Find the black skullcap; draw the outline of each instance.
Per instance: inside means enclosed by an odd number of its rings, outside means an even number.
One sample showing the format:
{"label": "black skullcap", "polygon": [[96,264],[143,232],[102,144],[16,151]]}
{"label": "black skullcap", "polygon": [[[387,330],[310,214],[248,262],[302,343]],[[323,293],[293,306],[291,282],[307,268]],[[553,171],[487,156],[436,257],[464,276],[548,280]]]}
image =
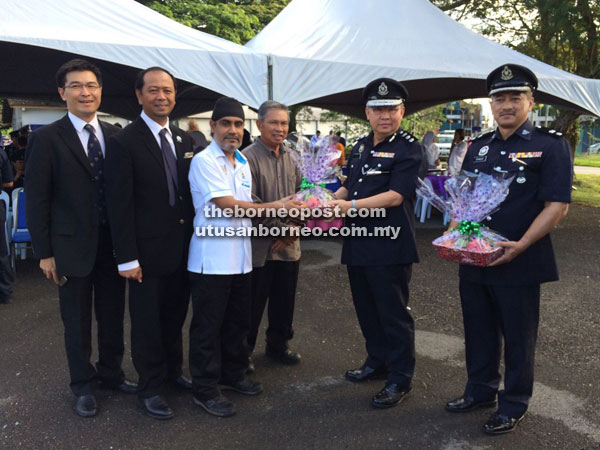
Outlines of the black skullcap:
{"label": "black skullcap", "polygon": [[380,78],[371,82],[363,89],[362,96],[363,101],[368,107],[385,106],[394,106],[403,104],[408,97],[408,92],[404,86],[398,81],[388,78]]}
{"label": "black skullcap", "polygon": [[212,114],[211,119],[215,122],[224,117],[231,116],[241,118],[242,120],[246,120],[242,106],[239,101],[231,97],[220,97],[215,104]]}
{"label": "black skullcap", "polygon": [[535,74],[527,68],[516,64],[504,64],[491,72],[488,76],[486,82],[488,93],[490,95],[500,92],[509,91],[516,91],[525,92],[529,90],[536,91],[538,84],[538,80]]}

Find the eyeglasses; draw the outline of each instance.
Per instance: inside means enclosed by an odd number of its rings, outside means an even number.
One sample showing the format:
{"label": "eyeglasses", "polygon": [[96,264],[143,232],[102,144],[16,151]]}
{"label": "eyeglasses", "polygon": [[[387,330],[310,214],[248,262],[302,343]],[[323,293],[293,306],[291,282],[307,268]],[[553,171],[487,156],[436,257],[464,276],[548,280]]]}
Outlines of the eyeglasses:
{"label": "eyeglasses", "polygon": [[95,83],[89,83],[85,84],[77,83],[72,83],[70,84],[65,86],[65,89],[70,89],[74,91],[75,92],[82,92],[84,88],[88,91],[92,93],[96,91],[102,87],[99,84]]}

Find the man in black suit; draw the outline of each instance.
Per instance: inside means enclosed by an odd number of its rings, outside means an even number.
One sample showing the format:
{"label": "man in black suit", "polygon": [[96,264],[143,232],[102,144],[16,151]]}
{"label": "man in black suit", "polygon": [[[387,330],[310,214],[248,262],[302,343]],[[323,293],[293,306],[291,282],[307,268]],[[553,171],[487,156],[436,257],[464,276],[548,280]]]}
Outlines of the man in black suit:
{"label": "man in black suit", "polygon": [[[68,113],[65,117],[34,132],[29,138],[27,158],[25,191],[27,196],[26,207],[27,222],[36,256],[40,258],[40,266],[45,275],[59,285],[60,310],[65,329],[65,344],[71,379],[70,387],[77,398],[74,409],[82,417],[95,416],[97,409],[92,384],[96,376],[105,386],[129,393],[135,393],[137,385],[125,379],[121,366],[124,351],[123,338],[124,298],[125,283],[119,276],[114,256],[111,236],[107,221],[103,164],[106,139],[118,130],[113,125],[98,121],[96,114],[101,101],[102,79],[98,68],[85,60],[74,59],[61,66],[56,75],[58,92],[67,105]],[[98,329],[98,347],[99,359],[95,367],[90,363],[92,302],[94,307]]]}
{"label": "man in black suit", "polygon": [[185,389],[191,389],[191,381],[182,376],[182,329],[189,303],[189,284],[187,274],[187,254],[192,231],[193,208],[188,179],[188,173],[193,150],[193,140],[182,130],[169,124],[169,116],[175,104],[176,87],[174,77],[162,68],[152,67],[139,73],[136,82],[136,95],[143,110],[139,118],[108,140],[106,164],[108,211],[112,231],[115,238],[115,252],[121,276],[129,280],[129,303],[132,328],[132,358],[139,375],[138,405],[150,416],[157,419],[170,419],[174,414],[161,395],[163,387],[168,380]]}

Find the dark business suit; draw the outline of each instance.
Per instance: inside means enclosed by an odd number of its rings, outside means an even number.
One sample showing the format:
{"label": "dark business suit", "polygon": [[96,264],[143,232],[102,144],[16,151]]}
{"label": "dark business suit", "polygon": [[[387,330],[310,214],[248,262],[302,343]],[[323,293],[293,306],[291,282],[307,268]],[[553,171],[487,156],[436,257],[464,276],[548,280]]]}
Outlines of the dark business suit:
{"label": "dark business suit", "polygon": [[129,284],[130,294],[129,302],[132,327],[132,353],[134,365],[139,374],[139,397],[146,398],[159,395],[166,380],[175,379],[181,375],[182,359],[182,340],[181,329],[186,317],[189,300],[189,283],[187,279],[187,253],[192,232],[193,208],[188,178],[188,174],[193,148],[192,139],[177,127],[170,127],[177,157],[178,190],[174,206],[170,206],[166,173],[161,149],[145,122],[139,118],[131,124],[108,140],[106,163],[108,213],[115,244],[116,259],[119,264],[138,260],[142,270],[142,284],[132,280]]}
{"label": "dark business suit", "polygon": [[[124,350],[123,339],[124,295],[125,283],[118,274],[108,224],[99,215],[96,182],[87,156],[69,117],[65,117],[32,133],[28,141],[25,189],[27,222],[36,256],[42,259],[54,256],[58,275],[68,277],[68,282],[59,289],[61,315],[65,328],[65,343],[71,378],[71,388],[77,396],[91,394],[92,382],[96,376],[110,386],[117,386],[125,379],[121,367]],[[99,358],[95,370],[90,362],[91,350],[91,319],[92,297],[98,328],[98,340]],[[111,125],[100,122],[105,141],[119,129]]]}

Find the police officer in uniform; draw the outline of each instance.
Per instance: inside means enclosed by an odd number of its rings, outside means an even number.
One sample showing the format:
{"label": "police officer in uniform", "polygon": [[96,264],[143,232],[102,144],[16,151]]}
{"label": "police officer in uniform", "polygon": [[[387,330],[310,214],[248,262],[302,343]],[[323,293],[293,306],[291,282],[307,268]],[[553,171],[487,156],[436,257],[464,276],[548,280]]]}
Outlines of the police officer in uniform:
{"label": "police officer in uniform", "polygon": [[[0,201],[0,304],[10,303],[13,291],[15,280],[15,274],[13,268],[11,267],[6,234],[4,231],[7,217],[6,204]],[[2,188],[9,189],[13,187],[13,175],[12,168],[6,153],[0,150],[0,193]]]}
{"label": "police officer in uniform", "polygon": [[[479,407],[494,407],[498,396],[498,409],[484,425],[484,431],[490,435],[511,432],[524,417],[533,388],[534,356],[539,318],[540,284],[559,279],[549,232],[565,217],[571,197],[572,161],[569,145],[559,132],[534,127],[527,117],[534,104],[533,94],[537,87],[537,78],[528,68],[512,64],[505,64],[492,71],[487,79],[492,111],[498,126],[495,131],[484,135],[474,141],[465,156],[462,169],[474,173],[495,174],[513,178],[507,197],[486,225],[506,237],[510,241],[497,243],[505,249],[504,254],[488,267],[461,265],[459,271],[461,300],[465,332],[466,360],[468,379],[463,396],[447,403],[446,409],[451,412],[467,412]],[[502,338],[504,336],[504,358],[505,366],[504,389],[499,391]]]}
{"label": "police officer in uniform", "polygon": [[371,405],[377,408],[393,407],[410,392],[415,363],[414,334],[414,322],[407,308],[412,264],[418,260],[414,231],[413,207],[417,178],[422,159],[422,149],[416,138],[400,128],[405,109],[404,102],[408,94],[404,86],[395,80],[383,78],[370,82],[363,91],[366,115],[373,131],[360,139],[353,148],[348,163],[349,174],[343,185],[336,193],[337,200],[332,203],[346,213],[351,209],[374,208],[385,208],[385,218],[346,218],[346,227],[364,227],[371,233],[375,227],[392,227],[400,232],[397,237],[345,237],[342,253],[342,263],[346,264],[355,308],[361,329],[366,341],[367,359],[360,368],[347,371],[345,375],[348,380],[358,382],[376,378],[388,378],[384,388],[372,398]]}

